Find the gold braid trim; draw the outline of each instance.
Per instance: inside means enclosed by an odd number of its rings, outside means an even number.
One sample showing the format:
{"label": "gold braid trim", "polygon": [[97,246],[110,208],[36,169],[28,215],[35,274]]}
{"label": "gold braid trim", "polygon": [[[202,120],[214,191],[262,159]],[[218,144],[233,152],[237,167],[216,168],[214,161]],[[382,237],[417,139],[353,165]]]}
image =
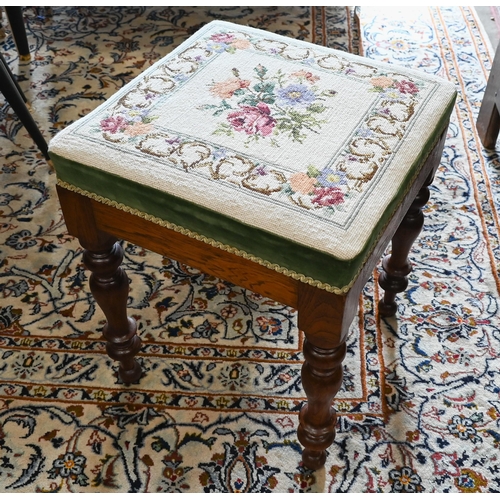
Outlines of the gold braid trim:
{"label": "gold braid trim", "polygon": [[57,178],[57,184],[63,188],[87,197],[99,202],[139,217],[143,219],[203,242],[207,244],[259,264],[265,267],[310,285],[338,295],[345,295],[353,285],[357,276],[347,285],[341,288],[336,287],[288,269],[277,264],[274,264],[244,251],[199,234],[195,232],[165,220],[130,207],[126,205],[85,190],[61,180]]}

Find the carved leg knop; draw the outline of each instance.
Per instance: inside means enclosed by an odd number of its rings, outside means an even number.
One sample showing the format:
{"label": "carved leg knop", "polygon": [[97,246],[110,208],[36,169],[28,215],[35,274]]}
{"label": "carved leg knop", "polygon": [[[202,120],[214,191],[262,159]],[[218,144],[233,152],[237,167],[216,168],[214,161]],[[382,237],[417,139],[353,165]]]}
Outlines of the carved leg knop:
{"label": "carved leg knop", "polygon": [[107,322],[102,332],[107,342],[106,349],[109,356],[113,359],[120,362],[119,373],[122,381],[127,384],[135,382],[141,377],[141,368],[139,364],[134,358],[135,354],[140,350],[141,344],[140,338],[136,334],[136,322],[131,318],[127,317],[126,307],[129,288],[128,278],[124,270],[120,267],[123,257],[123,251],[120,245],[114,241],[108,251],[97,251],[85,250],[83,257],[84,264],[92,273],[90,280],[90,288],[96,301],[106,316]]}
{"label": "carved leg knop", "polygon": [[429,200],[430,194],[428,186],[431,184],[433,177],[431,176],[420,190],[414,201],[393,237],[391,255],[385,256],[382,263],[383,269],[379,277],[379,283],[381,287],[385,292],[383,297],[379,303],[379,310],[382,317],[389,317],[395,315],[397,310],[397,306],[395,300],[397,294],[403,292],[408,286],[408,276],[412,270],[412,266],[408,258],[412,245],[422,230],[424,222],[424,217],[422,209]]}
{"label": "carved leg knop", "polygon": [[305,340],[304,349],[305,362],[302,368],[302,383],[308,399],[307,404],[300,410],[300,422],[298,430],[298,439],[304,447],[302,456],[304,465],[309,469],[316,470],[322,467],[326,460],[326,449],[333,443],[335,436],[336,415],[331,402],[342,385],[342,362],[345,356],[346,350],[345,342],[332,349],[324,349],[316,346]]}

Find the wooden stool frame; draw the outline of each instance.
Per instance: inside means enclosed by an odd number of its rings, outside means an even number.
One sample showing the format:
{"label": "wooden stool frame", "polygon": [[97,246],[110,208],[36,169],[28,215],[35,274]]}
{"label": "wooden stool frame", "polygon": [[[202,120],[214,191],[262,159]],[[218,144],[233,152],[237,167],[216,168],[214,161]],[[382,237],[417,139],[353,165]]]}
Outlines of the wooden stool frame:
{"label": "wooden stool frame", "polygon": [[109,356],[120,363],[119,372],[121,379],[127,384],[137,382],[141,375],[140,365],[134,357],[140,350],[141,342],[136,333],[136,322],[127,315],[126,307],[129,288],[128,276],[121,267],[123,252],[118,240],[125,240],[171,258],[295,308],[298,312],[298,328],[305,333],[304,351],[305,361],[302,368],[302,383],[308,402],[301,408],[298,438],[303,446],[303,463],[308,469],[317,470],[325,464],[327,448],[334,442],[336,417],[332,402],[342,383],[342,363],[346,350],[346,339],[349,327],[355,316],[361,291],[392,238],[392,254],[385,257],[379,282],[385,293],[379,305],[380,315],[393,316],[396,311],[395,296],[407,288],[409,274],[412,268],[408,256],[413,243],[422,229],[424,216],[422,210],[429,198],[429,186],[439,165],[446,135],[445,129],[383,232],[349,292],[344,295],[337,295],[299,281],[253,262],[166,228],[137,216],[99,202],[58,186],[58,193],[69,233],[77,237],[84,248],[84,263],[91,272],[90,287],[94,297],[106,316],[107,322],[103,330]]}

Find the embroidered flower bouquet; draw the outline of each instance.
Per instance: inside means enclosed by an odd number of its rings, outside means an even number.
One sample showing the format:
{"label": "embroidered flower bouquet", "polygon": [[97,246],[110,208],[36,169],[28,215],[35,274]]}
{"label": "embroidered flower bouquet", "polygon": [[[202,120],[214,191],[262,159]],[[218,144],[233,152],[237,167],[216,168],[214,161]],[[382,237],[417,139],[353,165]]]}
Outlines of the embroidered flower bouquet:
{"label": "embroidered flower bouquet", "polygon": [[321,78],[306,70],[301,70],[286,74],[279,69],[273,76],[264,65],[259,64],[254,69],[255,81],[242,79],[237,68],[232,68],[233,76],[225,80],[213,83],[210,88],[211,94],[221,99],[220,105],[206,104],[198,109],[212,110],[214,116],[224,116],[226,120],[220,123],[214,134],[233,136],[237,133],[247,134],[246,147],[252,141],[257,141],[262,138],[270,138],[271,146],[280,147],[276,139],[281,134],[285,133],[294,141],[301,143],[309,133],[317,133],[325,120],[321,120],[320,115],[328,109],[323,102],[337,94],[335,90],[321,91],[315,84]]}

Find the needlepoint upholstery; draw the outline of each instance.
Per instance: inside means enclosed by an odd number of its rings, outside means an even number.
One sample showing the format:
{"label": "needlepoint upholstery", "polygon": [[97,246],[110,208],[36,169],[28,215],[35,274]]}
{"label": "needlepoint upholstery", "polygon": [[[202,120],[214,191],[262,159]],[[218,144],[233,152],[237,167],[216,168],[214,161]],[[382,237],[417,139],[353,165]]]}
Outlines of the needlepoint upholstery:
{"label": "needlepoint upholstery", "polygon": [[456,92],[452,84],[436,77],[398,67],[377,63],[361,57],[231,23],[213,21],[128,84],[105,103],[55,136],[49,147],[60,185],[149,219],[329,291],[346,293],[372,248],[448,123]]}

